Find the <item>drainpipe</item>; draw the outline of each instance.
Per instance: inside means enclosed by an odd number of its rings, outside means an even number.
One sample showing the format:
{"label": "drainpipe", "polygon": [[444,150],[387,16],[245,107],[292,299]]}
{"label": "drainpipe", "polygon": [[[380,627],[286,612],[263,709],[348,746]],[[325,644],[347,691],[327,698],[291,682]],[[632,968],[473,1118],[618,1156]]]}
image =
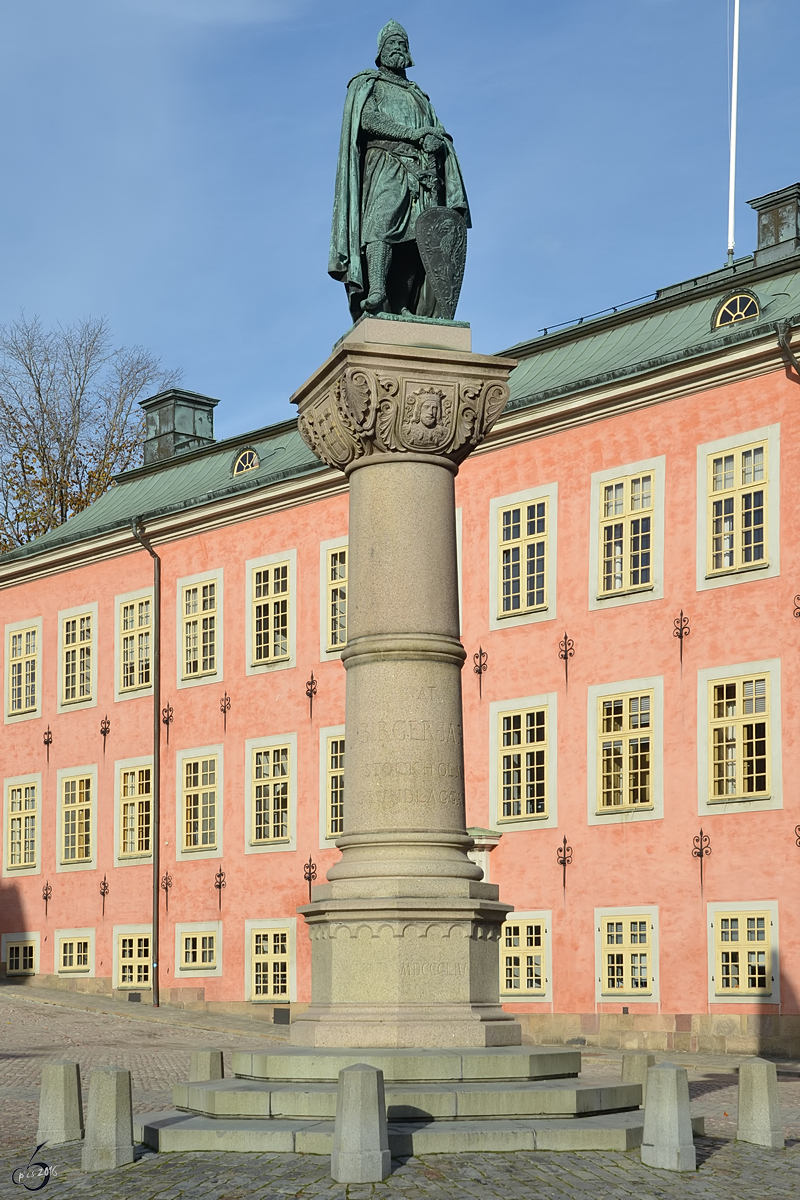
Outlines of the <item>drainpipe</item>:
{"label": "drainpipe", "polygon": [[152,837],[153,841],[152,872],[152,1002],[154,1008],[159,1007],[159,910],[160,856],[160,732],[161,632],[161,561],[145,534],[142,519],[134,516],[131,520],[131,530],[134,537],[152,557],[154,570],[153,629],[153,746]]}
{"label": "drainpipe", "polygon": [[793,368],[797,375],[800,376],[800,363],[791,348],[790,343],[792,331],[792,325],[788,320],[777,323],[776,328],[778,339],[778,345],[783,359],[787,367]]}

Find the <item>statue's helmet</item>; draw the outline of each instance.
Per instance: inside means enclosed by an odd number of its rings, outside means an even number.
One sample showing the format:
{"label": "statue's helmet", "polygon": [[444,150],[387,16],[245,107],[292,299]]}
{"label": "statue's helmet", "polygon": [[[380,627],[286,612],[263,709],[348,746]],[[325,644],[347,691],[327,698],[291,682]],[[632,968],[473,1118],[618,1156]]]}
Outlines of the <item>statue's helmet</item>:
{"label": "statue's helmet", "polygon": [[[407,32],[403,26],[398,22],[394,20],[390,20],[383,26],[378,35],[378,53],[376,59],[376,65],[380,66],[382,52],[385,41],[391,36],[401,36],[404,40],[407,47],[409,41]],[[413,66],[409,53],[409,66]]]}

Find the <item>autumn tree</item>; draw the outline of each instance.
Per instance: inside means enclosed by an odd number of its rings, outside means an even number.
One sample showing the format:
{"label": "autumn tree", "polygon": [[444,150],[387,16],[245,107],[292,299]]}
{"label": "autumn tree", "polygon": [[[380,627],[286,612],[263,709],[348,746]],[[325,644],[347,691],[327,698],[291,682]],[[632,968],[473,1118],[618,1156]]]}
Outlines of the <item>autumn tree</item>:
{"label": "autumn tree", "polygon": [[102,495],[111,485],[113,475],[141,462],[145,416],[136,401],[176,383],[180,373],[163,370],[160,360],[141,347],[114,348],[106,319],[90,318],[68,326],[45,330],[37,316],[29,320],[24,315],[0,330],[0,553],[24,544],[58,526]]}

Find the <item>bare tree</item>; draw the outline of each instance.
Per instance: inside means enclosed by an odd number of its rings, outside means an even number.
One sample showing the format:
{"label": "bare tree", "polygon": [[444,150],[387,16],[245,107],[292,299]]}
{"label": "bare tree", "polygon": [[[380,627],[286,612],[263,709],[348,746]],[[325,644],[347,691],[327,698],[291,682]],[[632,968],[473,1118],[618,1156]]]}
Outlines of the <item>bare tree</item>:
{"label": "bare tree", "polygon": [[141,462],[145,418],[137,403],[142,396],[177,384],[180,372],[164,372],[160,360],[141,347],[113,347],[106,319],[91,319],[45,331],[38,317],[27,319],[23,313],[18,320],[0,329],[0,554],[25,543],[60,525],[93,502],[111,486],[113,475]]}

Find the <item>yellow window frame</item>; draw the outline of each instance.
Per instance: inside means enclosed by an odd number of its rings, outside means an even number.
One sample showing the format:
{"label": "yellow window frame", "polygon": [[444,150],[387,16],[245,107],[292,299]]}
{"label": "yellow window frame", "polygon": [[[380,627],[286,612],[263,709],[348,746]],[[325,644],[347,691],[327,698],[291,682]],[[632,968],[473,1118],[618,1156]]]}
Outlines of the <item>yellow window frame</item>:
{"label": "yellow window frame", "polygon": [[654,586],[654,552],[656,471],[652,469],[618,477],[600,484],[599,505],[598,595],[602,597],[635,593],[652,590]]}
{"label": "yellow window frame", "polygon": [[[150,857],[152,850],[152,765],[138,767],[122,767],[120,771],[120,858]],[[135,844],[135,849],[130,847],[131,835]]]}
{"label": "yellow window frame", "polygon": [[217,674],[217,651],[218,583],[216,579],[209,579],[186,585],[182,589],[182,679],[193,679],[211,676]]}
{"label": "yellow window frame", "polygon": [[63,778],[61,792],[62,828],[62,864],[69,864],[91,861],[93,857],[92,836],[92,798],[93,782],[91,776],[78,775]]}
{"label": "yellow window frame", "polygon": [[707,576],[713,577],[749,570],[769,567],[768,538],[768,518],[769,452],[768,439],[708,454],[707,459]]}
{"label": "yellow window frame", "polygon": [[264,665],[288,660],[291,656],[291,565],[289,559],[253,569],[252,584],[253,607],[252,618],[252,633],[253,665]]}
{"label": "yellow window frame", "polygon": [[31,782],[10,786],[8,792],[8,816],[7,867],[10,871],[30,869],[37,865],[36,848],[37,835],[38,803],[37,785]]}
{"label": "yellow window frame", "polygon": [[501,507],[497,513],[498,527],[498,619],[545,610],[548,606],[549,504],[549,498],[544,496]]}
{"label": "yellow window frame", "polygon": [[717,911],[714,916],[715,954],[715,971],[714,988],[716,996],[769,995],[772,991],[771,931],[772,925],[771,914],[767,911]]}
{"label": "yellow window frame", "polygon": [[328,737],[326,743],[326,838],[334,838],[341,836],[344,830],[345,764],[345,733]]}
{"label": "yellow window frame", "polygon": [[287,744],[255,747],[252,753],[252,791],[251,816],[252,844],[257,845],[290,841],[291,835],[291,791],[292,773],[291,746]]}
{"label": "yellow window frame", "polygon": [[655,690],[646,688],[637,691],[598,696],[597,727],[598,734],[597,761],[597,814],[626,811],[639,811],[654,808],[654,760]]}
{"label": "yellow window frame", "polygon": [[549,814],[548,776],[549,764],[549,714],[546,706],[504,711],[498,714],[498,788],[497,821],[503,824],[547,818]]}
{"label": "yellow window frame", "polygon": [[8,688],[8,715],[16,716],[36,711],[37,705],[38,679],[38,628],[34,626],[26,629],[13,630],[9,635]]}
{"label": "yellow window frame", "polygon": [[769,798],[771,781],[770,694],[770,672],[758,672],[747,675],[711,680],[708,685],[709,739],[708,753],[709,771],[709,802],[716,803]]}
{"label": "yellow window frame", "polygon": [[150,686],[152,681],[152,596],[148,596],[130,601],[125,601],[120,604],[120,692],[130,692]]}
{"label": "yellow window frame", "polygon": [[203,970],[216,969],[217,963],[217,932],[211,929],[181,934],[181,970]]}
{"label": "yellow window frame", "polygon": [[252,930],[251,956],[252,968],[252,980],[251,995],[253,999],[270,1000],[289,1003],[291,933],[288,928]]}
{"label": "yellow window frame", "polygon": [[32,975],[36,974],[36,945],[34,941],[23,940],[6,943],[6,966],[7,974],[11,976]]}
{"label": "yellow window frame", "polygon": [[633,997],[650,995],[652,991],[653,949],[653,920],[646,914],[625,914],[605,913],[600,922],[601,973],[601,991],[603,995],[612,996],[624,995]]}
{"label": "yellow window frame", "polygon": [[326,616],[327,638],[327,651],[335,653],[346,645],[347,637],[347,607],[349,548],[347,544],[327,550],[326,558],[326,589],[327,603]]}
{"label": "yellow window frame", "polygon": [[182,799],[183,831],[182,848],[184,852],[216,850],[217,842],[219,773],[217,755],[184,758],[182,762]]}
{"label": "yellow window frame", "polygon": [[58,973],[71,973],[88,972],[90,968],[90,957],[91,949],[90,940],[84,937],[70,936],[59,940],[58,963]]}
{"label": "yellow window frame", "polygon": [[544,919],[524,919],[504,922],[501,933],[500,968],[500,995],[519,1001],[530,996],[542,996],[547,992],[546,923]]}
{"label": "yellow window frame", "polygon": [[93,613],[88,612],[62,619],[61,650],[63,670],[62,675],[62,704],[82,703],[92,699],[93,693]]}

